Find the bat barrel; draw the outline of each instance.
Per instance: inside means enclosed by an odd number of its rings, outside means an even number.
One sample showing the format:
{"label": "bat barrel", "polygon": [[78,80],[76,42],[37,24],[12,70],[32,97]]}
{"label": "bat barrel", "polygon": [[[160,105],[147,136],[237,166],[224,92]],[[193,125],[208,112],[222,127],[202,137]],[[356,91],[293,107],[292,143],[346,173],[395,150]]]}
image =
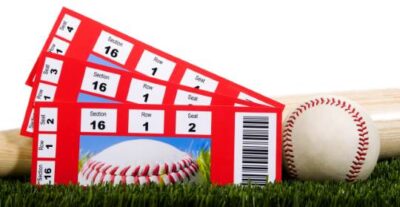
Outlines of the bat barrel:
{"label": "bat barrel", "polygon": [[4,131],[0,132],[0,177],[11,176],[15,176],[28,175],[30,171],[31,166],[32,146],[32,138],[21,137],[19,128],[12,130]]}

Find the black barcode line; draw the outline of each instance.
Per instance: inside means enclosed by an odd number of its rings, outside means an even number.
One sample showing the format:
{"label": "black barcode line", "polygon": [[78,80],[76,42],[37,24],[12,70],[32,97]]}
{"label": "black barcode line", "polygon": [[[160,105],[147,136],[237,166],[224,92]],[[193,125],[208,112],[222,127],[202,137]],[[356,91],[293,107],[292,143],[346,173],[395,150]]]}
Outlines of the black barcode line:
{"label": "black barcode line", "polygon": [[269,116],[243,116],[243,129],[242,142],[243,146],[242,151],[242,184],[245,184],[249,182],[256,184],[263,185],[267,182],[268,170],[268,160],[269,128]]}

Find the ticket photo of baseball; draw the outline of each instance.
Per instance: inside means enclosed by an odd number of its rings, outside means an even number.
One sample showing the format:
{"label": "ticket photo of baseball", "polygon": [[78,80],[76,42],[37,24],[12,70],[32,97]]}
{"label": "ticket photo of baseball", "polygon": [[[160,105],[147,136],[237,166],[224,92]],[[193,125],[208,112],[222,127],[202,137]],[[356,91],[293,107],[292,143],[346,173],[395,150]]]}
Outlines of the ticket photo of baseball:
{"label": "ticket photo of baseball", "polygon": [[144,2],[106,1],[89,2],[64,0],[55,2],[46,1],[40,2],[10,2],[0,7],[0,16],[3,21],[0,36],[4,44],[0,53],[4,70],[0,84],[3,99],[0,111],[0,206],[316,206],[400,206],[400,83],[398,78],[400,38],[400,3],[353,1],[322,2],[313,0],[281,2],[218,2],[206,0],[201,2],[159,1]]}
{"label": "ticket photo of baseball", "polygon": [[148,184],[151,182],[159,184],[169,184],[189,182],[205,183],[210,181],[210,139],[170,138],[165,139],[159,138],[104,137],[86,136],[80,136],[80,150],[78,184],[83,185],[89,185],[105,183],[118,184]]}

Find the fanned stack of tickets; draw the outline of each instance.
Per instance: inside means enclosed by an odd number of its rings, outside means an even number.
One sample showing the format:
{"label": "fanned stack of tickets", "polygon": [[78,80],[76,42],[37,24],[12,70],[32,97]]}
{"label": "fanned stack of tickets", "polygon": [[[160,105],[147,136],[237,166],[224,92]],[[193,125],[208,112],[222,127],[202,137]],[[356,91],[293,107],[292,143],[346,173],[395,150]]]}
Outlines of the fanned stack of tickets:
{"label": "fanned stack of tickets", "polygon": [[63,8],[27,81],[32,90],[21,133],[34,139],[31,178],[32,184],[63,184],[74,183],[82,185],[107,184],[170,184],[190,182],[196,183],[209,182],[217,184],[264,184],[268,182],[279,182],[281,178],[281,114],[284,106],[278,102],[148,45],[133,38],[68,9]]}

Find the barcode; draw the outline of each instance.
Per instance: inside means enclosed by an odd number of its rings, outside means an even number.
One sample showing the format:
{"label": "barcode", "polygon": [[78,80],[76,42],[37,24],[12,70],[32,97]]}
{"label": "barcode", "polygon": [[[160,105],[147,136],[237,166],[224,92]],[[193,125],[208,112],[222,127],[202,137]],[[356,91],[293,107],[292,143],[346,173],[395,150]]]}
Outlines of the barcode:
{"label": "barcode", "polygon": [[253,183],[251,184],[265,185],[267,181],[268,169],[268,158],[269,152],[268,148],[269,138],[269,116],[243,116],[242,153],[242,184]]}
{"label": "barcode", "polygon": [[249,184],[248,183],[260,185],[264,185],[268,182],[274,182],[277,177],[276,172],[280,172],[280,166],[276,166],[278,157],[276,153],[277,145],[277,115],[274,113],[241,112],[240,112],[235,113],[235,140],[234,163],[234,183],[237,184]]}

